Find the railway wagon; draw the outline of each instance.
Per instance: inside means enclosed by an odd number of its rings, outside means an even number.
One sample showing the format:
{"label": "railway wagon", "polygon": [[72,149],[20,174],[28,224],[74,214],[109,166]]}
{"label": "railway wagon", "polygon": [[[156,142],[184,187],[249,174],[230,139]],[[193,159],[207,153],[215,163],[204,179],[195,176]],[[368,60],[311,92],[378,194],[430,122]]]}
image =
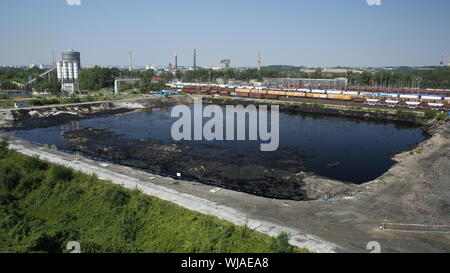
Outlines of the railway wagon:
{"label": "railway wagon", "polygon": [[253,92],[261,94],[267,94],[268,90],[266,89],[256,89],[254,90],[253,91]]}
{"label": "railway wagon", "polygon": [[443,109],[445,104],[442,102],[428,102],[428,107],[433,109],[440,110],[438,109]]}
{"label": "railway wagon", "polygon": [[264,94],[263,97],[267,99],[276,100],[280,97],[278,95],[270,94]]}
{"label": "railway wagon", "polygon": [[297,92],[293,91],[287,91],[286,94],[288,96],[295,97],[299,94]]}
{"label": "railway wagon", "polygon": [[267,93],[267,94],[271,95],[284,96],[286,95],[286,91],[276,90],[269,89]]}
{"label": "railway wagon", "polygon": [[319,94],[313,93],[311,94],[312,98],[323,99],[324,99],[328,98],[326,94]]}
{"label": "railway wagon", "polygon": [[248,94],[250,98],[263,98],[263,94],[257,93],[250,93]]}
{"label": "railway wagon", "polygon": [[238,92],[237,91],[236,96],[241,97],[249,97],[249,93],[247,92]]}
{"label": "railway wagon", "polygon": [[329,95],[341,95],[342,93],[342,91],[340,90],[328,90],[325,92]]}
{"label": "railway wagon", "polygon": [[361,97],[353,97],[352,100],[354,102],[360,103],[364,103],[365,101],[365,99]]}
{"label": "railway wagon", "polygon": [[200,91],[197,87],[193,86],[186,86],[183,88],[183,92],[190,93],[199,93]]}
{"label": "railway wagon", "polygon": [[404,102],[408,108],[415,109],[419,107],[420,107],[421,102],[419,101],[406,101]]}
{"label": "railway wagon", "polygon": [[340,100],[344,100],[348,101],[352,100],[352,96],[348,95],[331,94],[329,95],[328,96],[329,99]]}
{"label": "railway wagon", "polygon": [[439,94],[438,90],[408,90],[398,89],[394,90],[367,88],[346,88],[346,90],[332,89],[327,89],[319,86],[303,87],[296,88],[275,86],[261,87],[214,85],[187,84],[183,86],[182,91],[188,93],[217,94],[228,96],[235,96],[253,98],[265,98],[275,100],[275,99],[298,98],[305,97],[309,98],[352,101],[359,103],[365,103],[371,105],[384,105],[394,107],[423,108],[440,109],[448,109],[450,106],[450,97],[448,92],[441,91],[447,96]]}
{"label": "railway wagon", "polygon": [[248,93],[251,91],[249,89],[241,88],[237,88],[235,89],[237,93]]}

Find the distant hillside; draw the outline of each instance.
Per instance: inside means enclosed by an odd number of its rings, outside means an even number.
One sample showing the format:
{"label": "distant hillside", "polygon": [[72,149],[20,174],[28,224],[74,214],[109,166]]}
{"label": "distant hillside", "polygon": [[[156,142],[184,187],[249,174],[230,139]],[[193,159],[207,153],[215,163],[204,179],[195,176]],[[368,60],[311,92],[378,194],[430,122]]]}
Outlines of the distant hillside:
{"label": "distant hillside", "polygon": [[398,67],[395,67],[391,69],[389,69],[389,71],[394,72],[403,73],[420,72],[432,70],[440,68],[441,67],[435,66],[431,66],[417,67],[402,66]]}

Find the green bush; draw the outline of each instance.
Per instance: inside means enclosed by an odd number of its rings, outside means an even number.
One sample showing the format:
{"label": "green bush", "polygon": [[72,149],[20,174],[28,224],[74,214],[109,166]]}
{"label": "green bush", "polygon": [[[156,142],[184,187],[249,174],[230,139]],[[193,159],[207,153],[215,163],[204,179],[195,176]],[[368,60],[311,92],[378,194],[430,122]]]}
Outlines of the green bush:
{"label": "green bush", "polygon": [[0,151],[4,149],[0,164],[0,252],[68,252],[65,248],[68,241],[79,241],[82,253],[89,252],[290,252],[299,250],[289,245],[287,234],[275,238],[256,232],[247,227],[239,227],[217,218],[188,210],[168,202],[144,194],[136,190],[128,190],[106,181],[98,180],[95,175],[85,175],[63,167],[41,162],[36,158],[24,156],[1,147],[5,144],[0,141]]}
{"label": "green bush", "polygon": [[76,95],[75,94],[71,94],[69,98],[65,100],[65,103],[79,103],[81,102],[80,98]]}
{"label": "green bush", "polygon": [[34,170],[47,170],[48,168],[48,164],[37,157],[35,156],[31,157],[26,157],[23,161],[23,166],[25,169]]}
{"label": "green bush", "polygon": [[0,159],[4,158],[8,153],[8,148],[7,150],[8,144],[8,138],[6,137],[2,137],[0,141]]}
{"label": "green bush", "polygon": [[272,240],[270,247],[271,251],[277,253],[290,253],[294,252],[294,248],[293,246],[289,244],[289,234],[284,232],[281,232],[277,237]]}
{"label": "green bush", "polygon": [[52,165],[49,170],[49,179],[52,181],[69,181],[73,179],[74,174],[72,170],[68,168],[62,166],[56,165]]}
{"label": "green bush", "polygon": [[400,116],[407,117],[415,117],[416,115],[416,113],[414,112],[403,110],[400,109],[396,111],[396,114]]}
{"label": "green bush", "polygon": [[47,105],[60,104],[60,101],[56,98],[52,98],[48,99],[33,99],[29,101],[29,105],[32,106],[43,106]]}
{"label": "green bush", "polygon": [[443,120],[448,120],[449,118],[448,114],[444,113],[439,113],[438,115],[437,113],[436,119],[440,121]]}
{"label": "green bush", "polygon": [[105,200],[109,202],[111,205],[116,206],[122,206],[127,204],[129,200],[129,196],[127,192],[126,192],[118,186],[111,186],[105,193]]}
{"label": "green bush", "polygon": [[437,116],[438,112],[434,110],[430,109],[426,109],[424,112],[424,118],[427,119],[433,119]]}
{"label": "green bush", "polygon": [[18,170],[15,165],[11,162],[6,161],[8,162],[1,162],[0,167],[0,186],[3,192],[9,193],[17,187],[19,183],[21,176]]}

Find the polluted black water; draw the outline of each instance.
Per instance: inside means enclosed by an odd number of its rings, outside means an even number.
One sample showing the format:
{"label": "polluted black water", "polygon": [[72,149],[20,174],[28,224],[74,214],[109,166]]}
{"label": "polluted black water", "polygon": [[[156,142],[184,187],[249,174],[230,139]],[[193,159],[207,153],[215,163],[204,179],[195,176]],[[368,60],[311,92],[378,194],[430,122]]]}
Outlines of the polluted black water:
{"label": "polluted black water", "polygon": [[[186,141],[178,142],[173,140],[171,134],[171,126],[178,118],[171,117],[171,108],[131,112],[123,114],[73,121],[57,126],[15,131],[14,135],[32,142],[54,145],[63,150],[73,150],[77,146],[69,143],[70,132],[83,132],[84,146],[98,142],[93,150],[108,146],[112,149],[126,150],[127,156],[108,153],[100,154],[92,150],[92,155],[124,160],[124,164],[144,168],[158,162],[157,155],[145,155],[135,156],[129,152],[133,149],[132,145],[141,147],[133,153],[139,154],[144,145],[180,144],[175,148],[181,153],[185,153],[190,157],[167,157],[168,162],[157,170],[164,172],[175,172],[175,168],[167,167],[171,164],[185,173],[195,176],[202,167],[213,161],[217,164],[214,168],[220,169],[223,162],[223,173],[234,172],[226,166],[237,168],[234,178],[236,187],[245,182],[247,170],[258,170],[259,163],[265,167],[259,171],[267,173],[271,168],[287,171],[293,174],[300,171],[312,172],[320,176],[358,184],[372,180],[386,172],[394,163],[391,159],[393,154],[412,149],[414,145],[425,140],[426,136],[421,128],[399,123],[370,122],[345,118],[319,115],[286,114],[279,113],[279,150],[272,152],[260,152],[261,141]],[[82,129],[87,128],[101,130],[104,134],[91,139],[94,134]],[[197,156],[203,159],[204,164],[194,160]],[[181,164],[182,160],[189,161],[191,165]],[[219,180],[232,179],[219,176]],[[138,158],[141,164],[134,164]],[[205,123],[210,118],[202,118]],[[115,147],[121,142],[122,147]],[[148,160],[148,165],[141,163]],[[77,135],[78,142],[81,135]],[[189,171],[182,169],[187,167]]]}

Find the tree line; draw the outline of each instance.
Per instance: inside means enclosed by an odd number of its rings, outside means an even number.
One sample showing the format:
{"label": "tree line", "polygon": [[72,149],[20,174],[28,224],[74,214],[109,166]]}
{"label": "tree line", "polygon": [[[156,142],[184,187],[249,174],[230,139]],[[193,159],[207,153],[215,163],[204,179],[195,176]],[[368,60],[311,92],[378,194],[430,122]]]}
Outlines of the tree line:
{"label": "tree line", "polygon": [[[372,86],[390,88],[417,88],[450,89],[450,68],[446,67],[426,70],[427,71],[414,71],[402,72],[381,70],[372,72],[366,71],[359,73],[350,71],[346,73],[329,73],[318,70],[310,73],[302,71],[282,71],[265,68],[259,69],[239,69],[217,70],[200,68],[195,70],[168,72],[157,72],[153,70],[139,71],[131,71],[114,68],[97,67],[81,70],[79,76],[80,90],[94,91],[114,87],[114,78],[136,78],[141,80],[135,84],[123,84],[125,88],[133,89],[143,93],[164,89],[165,83],[176,79],[186,82],[215,83],[219,82],[228,83],[232,80],[248,82],[252,80],[261,81],[265,78],[299,78],[328,79],[342,77],[348,78],[349,86]],[[20,89],[14,82],[25,83],[30,79],[38,77],[43,71],[35,67],[30,69],[13,68],[9,69],[0,69],[0,89]],[[33,87],[36,91],[45,91],[56,94],[60,92],[60,87],[54,71],[50,76],[43,79],[38,78]],[[156,76],[161,77],[162,81],[152,81]]]}

